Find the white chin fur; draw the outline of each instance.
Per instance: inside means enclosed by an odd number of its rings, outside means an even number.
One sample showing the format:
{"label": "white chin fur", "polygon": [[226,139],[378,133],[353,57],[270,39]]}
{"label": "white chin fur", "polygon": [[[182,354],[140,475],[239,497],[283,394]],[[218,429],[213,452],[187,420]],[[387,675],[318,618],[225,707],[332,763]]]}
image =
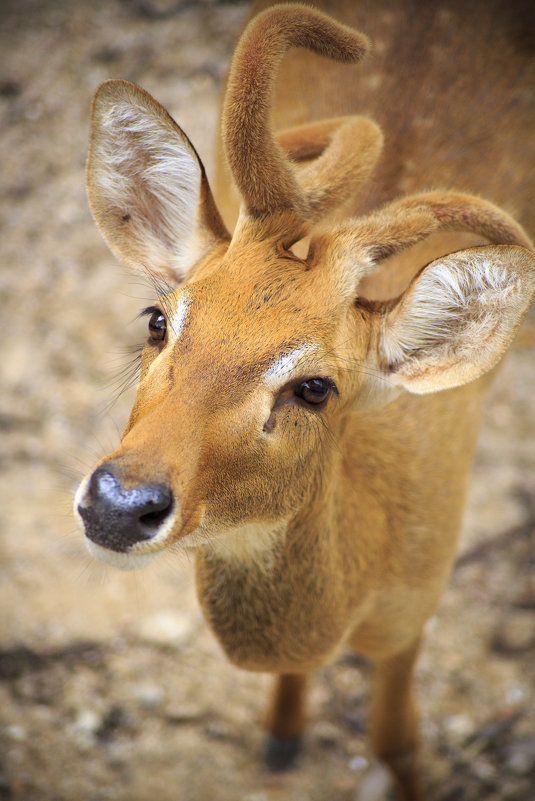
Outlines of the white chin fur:
{"label": "white chin fur", "polygon": [[155,560],[160,552],[143,554],[121,553],[103,547],[86,538],[86,546],[91,555],[96,559],[120,570],[128,571],[138,569],[146,566]]}

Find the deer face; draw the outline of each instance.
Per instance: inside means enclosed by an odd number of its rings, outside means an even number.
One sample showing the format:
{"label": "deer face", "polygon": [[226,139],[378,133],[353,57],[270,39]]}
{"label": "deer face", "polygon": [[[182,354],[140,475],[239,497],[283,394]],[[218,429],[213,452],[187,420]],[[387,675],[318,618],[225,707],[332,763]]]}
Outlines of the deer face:
{"label": "deer face", "polygon": [[316,490],[330,460],[329,454],[346,407],[365,386],[364,373],[357,368],[367,359],[369,328],[361,322],[365,314],[337,289],[337,283],[325,265],[310,266],[269,240],[252,248],[258,254],[252,260],[247,244],[231,247],[216,267],[210,254],[199,266],[190,282],[160,298],[147,311],[149,336],[142,354],[142,371],[137,397],[120,446],[100,463],[78,491],[77,508],[94,555],[121,566],[137,566],[143,556],[157,553],[178,541],[185,546],[211,543],[247,526],[266,532],[282,531],[289,519],[296,516]]}

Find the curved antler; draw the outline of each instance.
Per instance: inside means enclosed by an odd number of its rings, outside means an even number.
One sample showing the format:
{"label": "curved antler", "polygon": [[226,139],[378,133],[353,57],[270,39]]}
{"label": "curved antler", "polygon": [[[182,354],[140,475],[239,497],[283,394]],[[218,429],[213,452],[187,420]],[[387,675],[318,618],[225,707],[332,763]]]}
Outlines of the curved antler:
{"label": "curved antler", "polygon": [[[320,186],[326,165],[332,161],[331,149],[338,150],[350,133],[347,127],[353,119],[361,122],[363,118],[346,118],[346,124],[329,139],[330,144],[319,159],[315,170],[310,172],[303,188],[291,163],[275,139],[271,128],[270,113],[271,97],[278,66],[285,52],[291,47],[303,47],[341,62],[356,63],[364,56],[368,48],[368,38],[329,18],[317,10],[299,5],[281,5],[268,10],[257,16],[244,31],[233,60],[222,114],[222,135],[230,168],[251,216],[258,217],[277,211],[291,210],[301,220],[324,213],[327,204]],[[382,142],[382,137],[373,123],[366,121],[374,130],[374,137]]]}
{"label": "curved antler", "polygon": [[336,258],[350,253],[353,261],[357,260],[363,263],[366,273],[371,272],[377,263],[416,244],[435,232],[444,231],[468,232],[481,235],[494,244],[505,245],[517,245],[533,250],[534,245],[522,227],[507,212],[490,202],[476,196],[450,191],[430,191],[413,195],[394,201],[378,211],[343,224],[330,233],[319,236],[313,243],[314,256],[315,260],[325,259],[327,254]]}
{"label": "curved antler", "polygon": [[[385,208],[383,212],[392,217],[398,217],[408,213],[421,212],[429,214],[436,230],[445,231],[471,232],[485,237],[492,243],[506,245],[518,245],[533,250],[533,244],[521,225],[514,220],[506,211],[490,202],[479,197],[452,191],[429,191],[408,196],[392,203]],[[381,259],[390,254],[379,253],[377,257]]]}
{"label": "curved antler", "polygon": [[[347,201],[371,173],[380,155],[383,145],[383,134],[378,125],[368,118],[359,116],[347,116],[339,118],[325,120],[285,131],[277,135],[277,139],[296,161],[309,161],[298,173],[298,180],[308,203],[307,221],[311,223],[326,215],[329,211]],[[316,148],[306,147],[307,139],[314,142]],[[301,137],[301,149],[295,146]]]}

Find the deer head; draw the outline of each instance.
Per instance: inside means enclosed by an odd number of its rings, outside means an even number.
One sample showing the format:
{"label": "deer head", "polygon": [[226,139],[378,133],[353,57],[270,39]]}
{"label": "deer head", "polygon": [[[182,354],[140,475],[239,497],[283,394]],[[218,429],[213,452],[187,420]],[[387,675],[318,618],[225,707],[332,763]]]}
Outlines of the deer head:
{"label": "deer head", "polygon": [[[533,295],[534,263],[527,234],[504,211],[478,198],[447,192],[431,192],[396,200],[382,210],[326,228],[325,222],[369,176],[382,150],[382,133],[372,121],[358,116],[322,121],[274,136],[270,122],[270,97],[280,59],[289,46],[301,46],[327,57],[351,63],[361,60],[369,46],[365,37],[308,7],[287,5],[262,13],[249,25],[235,54],[223,109],[222,134],[231,173],[244,201],[233,236],[226,230],[212,196],[203,166],[187,136],[149,94],[125,81],[106,81],[94,98],[88,173],[89,200],[96,222],[114,252],[126,264],[165,281],[166,289],[146,312],[149,319],[137,397],[119,447],[97,465],[78,490],[75,505],[84,525],[91,551],[99,558],[123,568],[137,567],[172,544],[229,548],[239,540],[253,551],[282,534],[289,522],[313,514],[315,498],[327,496],[347,415],[389,403],[399,392],[426,393],[449,389],[473,380],[494,366],[505,351]],[[400,297],[381,303],[359,298],[359,284],[382,260],[441,230],[477,232],[491,244],[454,253],[426,265]],[[290,250],[306,235],[312,236],[308,255],[302,260]]]}

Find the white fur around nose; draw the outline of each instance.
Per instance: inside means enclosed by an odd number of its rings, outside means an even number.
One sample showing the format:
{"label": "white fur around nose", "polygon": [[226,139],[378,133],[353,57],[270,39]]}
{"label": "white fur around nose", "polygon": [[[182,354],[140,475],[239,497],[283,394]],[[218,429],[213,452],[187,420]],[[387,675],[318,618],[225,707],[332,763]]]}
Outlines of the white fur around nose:
{"label": "white fur around nose", "polygon": [[144,554],[126,553],[117,552],[101,546],[86,538],[86,546],[89,552],[95,559],[111,566],[119,570],[128,571],[139,569],[145,567],[156,559],[162,551]]}

